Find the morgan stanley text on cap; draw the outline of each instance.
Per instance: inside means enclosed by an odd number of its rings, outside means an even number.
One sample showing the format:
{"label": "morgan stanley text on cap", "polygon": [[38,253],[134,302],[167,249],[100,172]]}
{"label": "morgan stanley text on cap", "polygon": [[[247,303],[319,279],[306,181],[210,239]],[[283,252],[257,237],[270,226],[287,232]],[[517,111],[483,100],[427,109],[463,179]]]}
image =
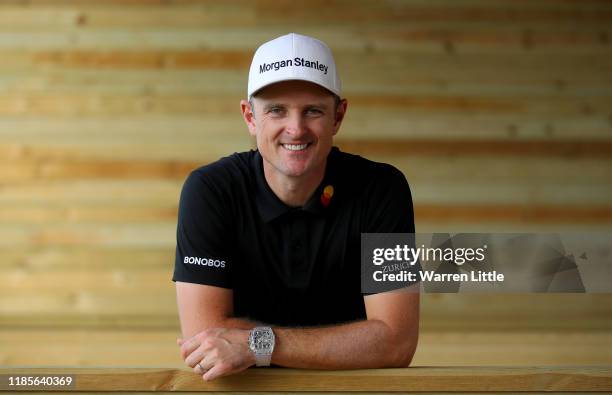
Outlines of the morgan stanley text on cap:
{"label": "morgan stanley text on cap", "polygon": [[311,37],[294,33],[290,33],[267,42],[263,44],[256,50],[250,67],[248,83],[248,98],[250,99],[253,94],[264,87],[274,83],[289,80],[299,80],[308,81],[319,85],[339,96],[341,95],[341,85],[332,53],[329,47],[321,41]]}

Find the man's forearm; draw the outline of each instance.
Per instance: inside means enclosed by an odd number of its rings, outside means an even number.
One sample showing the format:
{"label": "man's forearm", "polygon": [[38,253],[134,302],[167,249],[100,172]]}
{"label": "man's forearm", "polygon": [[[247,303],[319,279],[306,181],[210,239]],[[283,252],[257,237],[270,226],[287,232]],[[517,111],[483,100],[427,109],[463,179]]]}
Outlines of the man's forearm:
{"label": "man's forearm", "polygon": [[377,320],[367,320],[334,326],[315,328],[275,328],[278,349],[275,348],[272,358],[272,363],[287,367],[319,369],[341,369],[374,368],[408,366],[416,347],[416,333],[413,337],[409,334],[402,338],[395,336],[384,322]]}
{"label": "man's forearm", "polygon": [[223,320],[222,324],[220,326],[225,328],[238,329],[245,329],[249,330],[255,327],[263,324],[252,321],[246,320],[248,319],[230,317]]}
{"label": "man's forearm", "polygon": [[[325,369],[342,369],[396,367],[408,365],[416,348],[417,333],[394,334],[386,324],[379,320],[366,320],[356,322],[325,327],[297,328],[273,327],[276,338],[276,343],[271,363],[282,366],[296,368]],[[239,318],[227,318],[222,325],[227,328],[250,329],[259,324]]]}

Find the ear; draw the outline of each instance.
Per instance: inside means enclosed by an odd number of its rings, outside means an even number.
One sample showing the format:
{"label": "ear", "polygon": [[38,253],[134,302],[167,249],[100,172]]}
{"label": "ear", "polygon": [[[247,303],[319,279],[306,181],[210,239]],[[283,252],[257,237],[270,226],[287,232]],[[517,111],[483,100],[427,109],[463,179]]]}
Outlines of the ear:
{"label": "ear", "polygon": [[256,132],[255,115],[251,107],[250,103],[246,100],[241,100],[240,103],[242,116],[248,128],[250,136],[256,136]]}
{"label": "ear", "polygon": [[333,135],[336,135],[338,132],[345,115],[347,110],[347,100],[342,98],[337,107],[334,117]]}

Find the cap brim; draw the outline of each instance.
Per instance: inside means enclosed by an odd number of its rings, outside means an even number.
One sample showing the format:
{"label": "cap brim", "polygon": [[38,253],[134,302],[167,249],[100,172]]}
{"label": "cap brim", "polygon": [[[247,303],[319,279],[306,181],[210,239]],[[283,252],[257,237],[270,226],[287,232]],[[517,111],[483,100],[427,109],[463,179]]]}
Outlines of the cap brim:
{"label": "cap brim", "polygon": [[332,94],[336,96],[340,96],[339,93],[335,92],[331,90],[327,87],[321,84],[306,78],[292,77],[293,78],[280,79],[276,81],[271,81],[263,86],[259,87],[247,97],[250,99],[258,93],[264,89],[278,83],[289,81],[301,81],[308,82],[323,88]]}

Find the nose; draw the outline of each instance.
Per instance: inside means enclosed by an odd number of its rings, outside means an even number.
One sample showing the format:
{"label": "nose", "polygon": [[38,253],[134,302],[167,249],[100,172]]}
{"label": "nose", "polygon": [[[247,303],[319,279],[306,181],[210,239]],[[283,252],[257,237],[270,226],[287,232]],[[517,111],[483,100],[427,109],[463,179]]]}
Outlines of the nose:
{"label": "nose", "polygon": [[287,122],[285,126],[285,132],[293,138],[298,139],[306,134],[306,126],[303,117],[299,112],[296,111],[289,114],[287,118]]}

